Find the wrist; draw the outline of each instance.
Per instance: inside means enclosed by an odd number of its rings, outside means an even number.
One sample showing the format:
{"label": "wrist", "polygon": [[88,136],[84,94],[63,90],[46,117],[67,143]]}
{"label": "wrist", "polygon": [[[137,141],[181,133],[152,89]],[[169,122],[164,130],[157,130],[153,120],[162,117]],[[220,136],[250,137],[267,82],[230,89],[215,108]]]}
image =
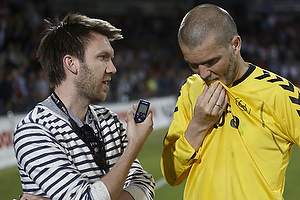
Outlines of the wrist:
{"label": "wrist", "polygon": [[196,123],[192,119],[185,132],[185,137],[189,144],[193,147],[195,151],[197,151],[201,145],[208,131],[208,128],[201,126],[200,126]]}

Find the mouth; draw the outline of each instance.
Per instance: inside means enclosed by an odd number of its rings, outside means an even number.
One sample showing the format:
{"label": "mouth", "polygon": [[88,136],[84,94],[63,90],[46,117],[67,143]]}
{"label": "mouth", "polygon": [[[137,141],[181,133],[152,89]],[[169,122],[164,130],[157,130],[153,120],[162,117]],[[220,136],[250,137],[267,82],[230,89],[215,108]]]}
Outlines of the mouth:
{"label": "mouth", "polygon": [[102,83],[106,85],[111,81],[111,79],[107,79],[102,82]]}
{"label": "mouth", "polygon": [[102,82],[105,92],[106,91],[110,90],[109,89],[109,82],[112,80],[109,78],[104,80]]}

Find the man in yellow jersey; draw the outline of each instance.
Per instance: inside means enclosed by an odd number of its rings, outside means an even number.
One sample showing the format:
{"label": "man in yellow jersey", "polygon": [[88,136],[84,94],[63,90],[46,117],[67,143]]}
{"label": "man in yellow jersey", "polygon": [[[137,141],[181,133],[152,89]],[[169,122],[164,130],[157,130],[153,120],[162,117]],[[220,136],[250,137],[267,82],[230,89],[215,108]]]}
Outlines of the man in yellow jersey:
{"label": "man in yellow jersey", "polygon": [[178,34],[178,41],[184,57],[195,74],[189,77],[181,89],[175,109],[173,121],[165,138],[161,164],[163,174],[169,185],[178,185],[187,179],[184,194],[184,200],[258,200],[283,199],[282,195],[284,188],[286,168],[289,162],[293,144],[300,145],[300,90],[287,80],[273,73],[252,64],[244,61],[240,54],[242,42],[232,17],[222,8],[209,4],[204,4],[196,7],[186,14],[181,23]]}

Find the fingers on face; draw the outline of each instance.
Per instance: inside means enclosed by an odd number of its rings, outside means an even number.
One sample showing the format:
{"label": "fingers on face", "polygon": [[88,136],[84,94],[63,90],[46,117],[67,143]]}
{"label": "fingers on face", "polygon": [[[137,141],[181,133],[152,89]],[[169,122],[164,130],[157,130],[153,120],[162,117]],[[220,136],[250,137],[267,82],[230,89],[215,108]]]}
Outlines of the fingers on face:
{"label": "fingers on face", "polygon": [[226,107],[228,99],[225,88],[219,83],[213,92],[211,97],[208,103],[208,105],[212,110],[212,115],[221,115]]}
{"label": "fingers on face", "polygon": [[213,116],[220,116],[223,112],[226,107],[228,101],[228,97],[225,89],[219,81],[215,81],[209,88],[205,88],[203,92],[199,97],[197,101],[198,102],[200,107],[204,108],[205,111],[208,115]]}
{"label": "fingers on face", "polygon": [[207,97],[206,102],[208,102],[208,106],[212,108],[217,107],[219,107],[220,109],[220,105],[222,105],[224,100],[225,92],[226,94],[225,90],[221,84],[217,81],[216,81],[209,89],[207,92],[206,99]]}

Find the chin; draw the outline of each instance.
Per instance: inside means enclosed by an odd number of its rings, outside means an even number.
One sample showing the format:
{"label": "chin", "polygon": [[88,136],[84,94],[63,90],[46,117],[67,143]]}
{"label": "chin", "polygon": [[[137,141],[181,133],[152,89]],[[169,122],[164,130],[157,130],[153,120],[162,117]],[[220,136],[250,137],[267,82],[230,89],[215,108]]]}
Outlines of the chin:
{"label": "chin", "polygon": [[94,98],[90,100],[91,104],[96,104],[102,102],[104,102],[106,99],[106,93],[105,95],[101,95],[97,97],[94,97]]}
{"label": "chin", "polygon": [[99,101],[100,102],[104,102],[105,101],[107,96],[106,93],[105,94],[100,96]]}

